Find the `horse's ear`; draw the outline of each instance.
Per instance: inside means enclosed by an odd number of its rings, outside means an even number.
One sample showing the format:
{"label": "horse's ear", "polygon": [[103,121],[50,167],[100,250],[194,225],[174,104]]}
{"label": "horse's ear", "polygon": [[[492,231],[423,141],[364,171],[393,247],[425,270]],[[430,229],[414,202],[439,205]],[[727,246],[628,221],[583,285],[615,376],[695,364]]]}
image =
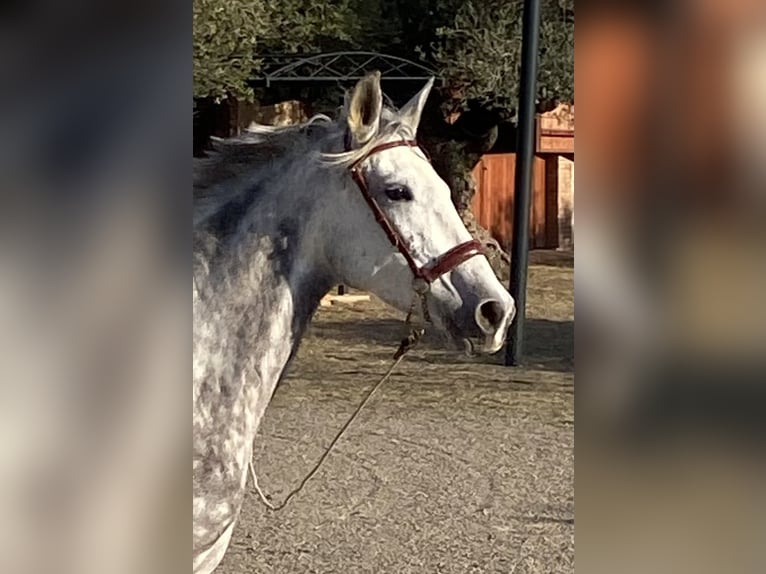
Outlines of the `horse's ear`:
{"label": "horse's ear", "polygon": [[348,142],[353,147],[365,144],[377,134],[382,110],[382,93],[380,85],[380,72],[376,71],[368,74],[357,83],[347,104],[346,116],[348,127],[349,137]]}
{"label": "horse's ear", "polygon": [[411,128],[414,134],[416,132],[420,121],[421,115],[431,90],[434,83],[434,77],[431,77],[423,88],[406,104],[401,109],[399,113],[402,123]]}

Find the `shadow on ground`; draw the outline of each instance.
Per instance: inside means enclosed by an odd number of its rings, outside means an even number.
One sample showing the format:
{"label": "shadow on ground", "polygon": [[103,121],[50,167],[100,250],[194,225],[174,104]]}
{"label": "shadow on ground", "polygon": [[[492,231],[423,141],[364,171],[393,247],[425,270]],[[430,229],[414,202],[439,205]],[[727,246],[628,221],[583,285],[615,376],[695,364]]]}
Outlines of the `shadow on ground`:
{"label": "shadow on ground", "polygon": [[[559,321],[533,318],[526,321],[526,334],[524,352],[526,366],[547,370],[562,372],[572,372],[574,367],[574,321]],[[312,335],[331,341],[335,341],[340,348],[359,343],[375,344],[394,349],[406,332],[403,320],[384,318],[362,319],[353,322],[325,322],[312,328]],[[499,364],[504,360],[504,349],[492,356],[467,357],[462,352],[456,352],[454,345],[441,334],[431,333],[424,338],[420,345],[431,352],[413,359],[429,363],[460,364],[482,362],[480,363]]]}
{"label": "shadow on ground", "polygon": [[541,265],[550,267],[569,268],[574,269],[574,253],[570,251],[544,250],[534,250],[529,252],[529,265]]}

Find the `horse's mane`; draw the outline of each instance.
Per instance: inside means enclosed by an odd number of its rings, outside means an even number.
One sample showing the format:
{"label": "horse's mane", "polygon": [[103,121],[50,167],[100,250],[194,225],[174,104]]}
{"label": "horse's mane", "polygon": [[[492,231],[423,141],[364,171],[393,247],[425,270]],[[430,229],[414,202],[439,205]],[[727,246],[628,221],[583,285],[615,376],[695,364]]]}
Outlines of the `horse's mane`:
{"label": "horse's mane", "polygon": [[415,135],[410,127],[401,122],[398,112],[392,107],[384,107],[378,133],[362,146],[349,151],[333,152],[328,150],[338,147],[343,140],[346,132],[346,120],[343,112],[336,121],[321,113],[303,123],[284,126],[272,126],[253,124],[240,136],[227,139],[216,138],[212,140],[213,149],[204,158],[193,158],[193,175],[194,226],[203,222],[220,207],[240,197],[243,193],[261,188],[258,183],[273,173],[275,164],[300,157],[304,163],[313,162],[329,167],[334,166],[347,167],[362,158],[375,146],[394,137],[412,139]]}

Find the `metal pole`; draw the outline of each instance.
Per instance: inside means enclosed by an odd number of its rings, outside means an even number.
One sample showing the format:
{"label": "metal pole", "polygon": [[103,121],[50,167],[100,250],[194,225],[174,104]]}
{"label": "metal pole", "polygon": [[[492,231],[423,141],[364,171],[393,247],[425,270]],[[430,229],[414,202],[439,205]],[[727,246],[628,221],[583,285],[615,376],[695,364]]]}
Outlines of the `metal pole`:
{"label": "metal pole", "polygon": [[510,329],[510,340],[506,350],[506,365],[519,366],[523,351],[528,264],[530,213],[535,137],[535,111],[537,84],[537,70],[540,12],[540,0],[524,0],[523,17],[520,84],[518,110],[517,150],[514,189],[514,213],[511,258],[510,291],[516,303],[516,315]]}

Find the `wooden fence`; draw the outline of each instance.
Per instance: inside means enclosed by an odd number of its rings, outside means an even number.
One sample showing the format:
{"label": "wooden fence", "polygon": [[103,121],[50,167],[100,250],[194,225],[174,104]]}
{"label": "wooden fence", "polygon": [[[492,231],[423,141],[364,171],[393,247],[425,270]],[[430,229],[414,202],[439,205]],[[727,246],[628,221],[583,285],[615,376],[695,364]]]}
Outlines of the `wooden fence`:
{"label": "wooden fence", "polygon": [[[493,154],[483,156],[473,173],[477,183],[477,191],[472,206],[479,223],[491,232],[501,245],[509,247],[512,239],[513,221],[515,153]],[[558,168],[559,170],[558,155],[547,155],[534,157],[532,207],[530,225],[530,248],[559,248]]]}
{"label": "wooden fence", "polygon": [[[572,249],[574,242],[574,105],[563,103],[548,112],[538,115],[536,119],[536,133],[530,230],[530,247]],[[499,243],[508,249],[512,240],[513,222],[514,179],[516,156],[512,153],[484,155],[476,167],[473,174],[477,184],[477,191],[472,206],[480,224],[490,230]]]}

